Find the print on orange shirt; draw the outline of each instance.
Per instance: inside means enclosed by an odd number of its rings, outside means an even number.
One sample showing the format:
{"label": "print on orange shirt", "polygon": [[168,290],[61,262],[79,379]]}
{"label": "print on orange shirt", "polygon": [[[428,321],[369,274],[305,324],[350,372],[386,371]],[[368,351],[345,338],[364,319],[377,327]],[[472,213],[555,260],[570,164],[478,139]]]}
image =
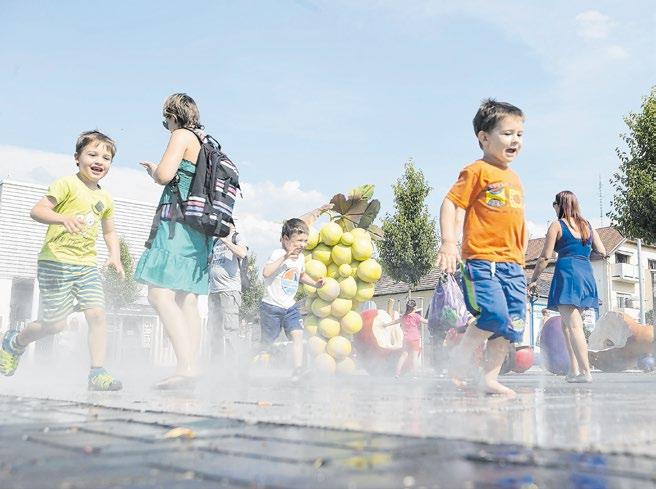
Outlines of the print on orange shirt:
{"label": "print on orange shirt", "polygon": [[498,208],[509,206],[515,209],[519,209],[523,208],[523,201],[521,189],[513,188],[511,184],[503,182],[494,182],[496,183],[489,184],[485,190],[484,199],[485,204],[491,207]]}

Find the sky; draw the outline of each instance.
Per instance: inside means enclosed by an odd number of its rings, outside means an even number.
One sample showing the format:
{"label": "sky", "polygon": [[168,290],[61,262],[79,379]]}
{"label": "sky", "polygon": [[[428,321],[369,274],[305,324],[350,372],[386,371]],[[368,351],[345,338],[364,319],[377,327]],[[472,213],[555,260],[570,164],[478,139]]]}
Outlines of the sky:
{"label": "sky", "polygon": [[651,0],[601,1],[432,1],[338,0],[218,1],[184,5],[170,1],[46,2],[0,0],[0,178],[46,184],[58,177],[75,171],[72,155],[79,132],[96,128],[116,139],[118,151],[105,186],[114,196],[156,202],[161,191],[137,164],[140,160],[159,161],[169,136],[161,124],[162,103],[171,92],[187,92],[198,102],[203,123],[241,169],[245,197],[237,203],[238,226],[259,256],[276,246],[282,220],[306,211],[360,184],[373,183],[382,205],[381,217],[393,211],[392,186],[402,173],[404,163],[412,157],[433,189],[426,204],[436,217],[442,200],[461,168],[481,155],[470,123],[482,99],[491,97],[517,105],[526,113],[524,149],[512,165],[522,179],[526,194],[526,213],[533,238],[542,235],[553,216],[551,202],[558,191],[568,189],[578,194],[585,215],[596,225],[610,223],[600,214],[609,210],[613,190],[609,181],[618,164],[616,150],[626,129],[623,117],[637,110],[656,78],[656,6]]}

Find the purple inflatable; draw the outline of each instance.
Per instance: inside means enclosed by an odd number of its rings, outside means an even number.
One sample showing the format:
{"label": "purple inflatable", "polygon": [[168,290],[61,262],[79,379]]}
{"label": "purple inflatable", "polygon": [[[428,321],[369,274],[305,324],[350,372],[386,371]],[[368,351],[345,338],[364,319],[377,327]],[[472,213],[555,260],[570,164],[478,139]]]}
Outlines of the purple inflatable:
{"label": "purple inflatable", "polygon": [[542,329],[538,340],[538,344],[541,350],[542,366],[552,373],[559,375],[565,374],[569,371],[570,365],[565,339],[561,325],[561,318],[558,316],[547,319]]}

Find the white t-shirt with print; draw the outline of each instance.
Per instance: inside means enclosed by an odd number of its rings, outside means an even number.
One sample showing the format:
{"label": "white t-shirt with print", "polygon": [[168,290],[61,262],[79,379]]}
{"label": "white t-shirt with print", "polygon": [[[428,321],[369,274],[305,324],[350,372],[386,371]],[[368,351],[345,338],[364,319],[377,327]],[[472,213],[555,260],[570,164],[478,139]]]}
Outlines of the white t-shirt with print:
{"label": "white t-shirt with print", "polygon": [[[301,274],[304,270],[304,257],[302,253],[295,259],[286,259],[272,275],[264,279],[265,292],[262,301],[268,304],[274,305],[286,309],[291,308],[295,303],[295,296],[298,290]],[[268,259],[267,264],[274,262],[286,254],[285,250],[281,248],[274,251]]]}

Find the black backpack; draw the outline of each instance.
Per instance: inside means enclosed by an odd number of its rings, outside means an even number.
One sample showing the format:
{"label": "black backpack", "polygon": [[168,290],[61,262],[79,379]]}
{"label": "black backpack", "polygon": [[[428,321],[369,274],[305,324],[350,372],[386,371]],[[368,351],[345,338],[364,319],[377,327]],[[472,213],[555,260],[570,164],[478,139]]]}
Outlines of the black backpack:
{"label": "black backpack", "polygon": [[[163,204],[159,206],[154,217],[149,237],[145,244],[146,248],[150,248],[163,215],[173,223],[181,221],[209,237],[226,237],[229,233],[229,224],[234,223],[232,215],[237,194],[242,192],[239,182],[239,172],[236,166],[221,150],[221,145],[211,136],[207,135],[200,131],[188,129],[196,135],[201,145],[194,173],[178,170],[193,177],[186,202],[181,200],[178,185],[179,178],[177,174],[168,184],[172,194],[172,202],[168,204]],[[175,234],[174,224],[169,231],[169,239],[173,238]]]}

